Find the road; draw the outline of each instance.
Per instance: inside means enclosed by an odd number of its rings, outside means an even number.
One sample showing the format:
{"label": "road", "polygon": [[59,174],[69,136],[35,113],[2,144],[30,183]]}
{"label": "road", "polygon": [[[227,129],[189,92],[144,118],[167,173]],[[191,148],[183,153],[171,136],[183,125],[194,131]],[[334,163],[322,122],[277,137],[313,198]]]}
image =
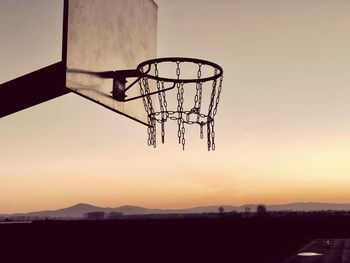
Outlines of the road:
{"label": "road", "polygon": [[[301,248],[293,255],[289,257],[281,263],[350,263],[350,239],[320,239],[314,239]],[[327,240],[330,240],[331,244],[329,249],[326,244]]]}

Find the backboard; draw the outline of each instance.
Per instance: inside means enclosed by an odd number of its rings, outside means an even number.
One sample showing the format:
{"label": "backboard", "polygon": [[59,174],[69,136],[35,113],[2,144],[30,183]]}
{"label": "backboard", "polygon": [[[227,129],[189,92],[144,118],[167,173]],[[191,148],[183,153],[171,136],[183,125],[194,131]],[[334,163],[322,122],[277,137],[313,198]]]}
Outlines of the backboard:
{"label": "backboard", "polygon": [[[113,80],[109,78],[103,78],[93,72],[98,73],[108,71],[135,69],[140,62],[156,57],[157,23],[157,4],[152,0],[65,0],[65,7],[63,52],[65,53],[66,73],[66,87],[72,91],[103,106],[147,125],[147,117],[142,100],[137,100],[126,102],[116,101],[112,96]],[[130,96],[138,96],[140,91],[136,87],[128,92]]]}

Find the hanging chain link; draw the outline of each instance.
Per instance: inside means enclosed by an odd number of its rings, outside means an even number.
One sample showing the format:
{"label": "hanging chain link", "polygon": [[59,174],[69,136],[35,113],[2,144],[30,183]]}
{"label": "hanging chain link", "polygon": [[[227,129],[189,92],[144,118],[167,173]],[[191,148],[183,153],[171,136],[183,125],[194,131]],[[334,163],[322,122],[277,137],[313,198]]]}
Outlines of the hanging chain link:
{"label": "hanging chain link", "polygon": [[212,117],[213,119],[211,123],[211,127],[212,131],[211,135],[212,145],[212,150],[215,150],[215,131],[214,118],[217,112],[217,108],[220,100],[220,98],[222,87],[223,76],[221,76],[219,82],[217,95]]}
{"label": "hanging chain link", "polygon": [[203,125],[204,124],[200,123],[200,137],[202,140],[204,136],[203,135]]}
{"label": "hanging chain link", "polygon": [[217,112],[217,108],[220,100],[220,97],[222,89],[223,76],[221,76],[219,82],[218,91],[217,95],[214,109],[213,114],[213,118],[214,118]]}
{"label": "hanging chain link", "polygon": [[[181,84],[179,83],[176,84],[177,88],[177,108],[178,116],[177,120],[178,130],[178,139],[180,145],[181,143],[181,131],[182,117],[182,113],[181,96]],[[180,77],[180,62],[178,61],[177,60],[176,65],[177,63],[176,74],[178,81]]]}
{"label": "hanging chain link", "polygon": [[166,115],[166,118],[168,118],[168,113],[167,104],[166,95],[164,89],[165,89],[164,82],[161,82],[162,88],[162,92],[164,107]]}
{"label": "hanging chain link", "polygon": [[196,84],[196,91],[195,100],[194,98],[195,105],[193,109],[195,110],[195,113],[197,113],[197,123],[200,124],[200,138],[203,139],[203,126],[200,122],[201,101],[202,99],[202,84],[204,84],[200,81],[202,73],[201,68],[202,68],[202,64],[200,63],[198,63],[198,68],[197,75],[198,81]]}
{"label": "hanging chain link", "polygon": [[[213,80],[212,87],[211,97],[209,107],[208,116],[210,117],[212,116],[212,112],[214,104],[214,102],[216,91],[217,80],[215,80],[217,79]],[[214,75],[217,75],[217,70],[215,69]]]}
{"label": "hanging chain link", "polygon": [[[155,149],[156,145],[156,121],[151,118],[153,117],[151,117],[154,113],[154,109],[153,109],[151,96],[149,95],[150,91],[149,85],[147,77],[143,77],[143,78],[139,80],[140,90],[140,94],[144,95],[143,100],[145,109],[147,114],[148,126],[147,130],[148,136],[147,142],[150,147],[152,144]],[[142,74],[143,73],[143,69],[141,69]]]}
{"label": "hanging chain link", "polygon": [[[143,78],[138,81],[140,88],[140,93],[142,96],[144,107],[148,117],[148,123],[147,132],[148,136],[147,141],[148,146],[150,146],[152,145],[151,140],[151,129],[150,125],[151,123],[150,114],[150,110],[148,106],[147,97],[145,96],[146,84],[144,80],[144,78]],[[143,68],[141,68],[141,73],[143,73]]]}
{"label": "hanging chain link", "polygon": [[[164,82],[162,82],[161,84],[162,86],[162,90],[163,104],[164,106],[162,110],[161,108],[162,114],[161,131],[162,142],[164,145],[165,137],[165,123],[167,120],[168,116],[167,103],[165,94],[164,89]],[[158,80],[157,82],[159,82]]]}
{"label": "hanging chain link", "polygon": [[202,64],[199,63],[198,65],[198,69],[197,74],[198,82],[196,84],[196,93],[194,98],[194,102],[195,104],[193,110],[195,112],[199,112],[200,110],[199,111],[200,91],[201,85],[202,83],[200,82],[201,74],[201,70]]}
{"label": "hanging chain link", "polygon": [[[207,114],[201,113],[203,89],[202,75],[203,63],[197,63],[198,67],[197,74],[197,81],[195,83],[195,88],[194,105],[192,109],[188,110],[184,110],[184,87],[187,82],[181,82],[181,61],[176,61],[176,76],[177,82],[174,84],[176,92],[177,106],[175,111],[168,110],[168,103],[166,99],[166,95],[164,90],[169,90],[165,86],[164,81],[158,80],[159,76],[159,66],[157,62],[152,63],[154,70],[154,75],[156,78],[156,86],[159,105],[159,111],[155,111],[154,107],[153,107],[151,95],[156,94],[150,90],[150,85],[147,77],[142,77],[139,81],[141,95],[143,100],[144,108],[147,114],[148,127],[147,130],[148,135],[147,142],[149,146],[156,147],[156,128],[157,122],[160,123],[162,143],[164,143],[165,137],[165,123],[168,119],[177,121],[177,134],[178,140],[184,151],[186,140],[185,136],[186,130],[186,125],[198,124],[200,128],[200,138],[204,139],[204,126],[207,126],[207,143],[208,151],[215,150],[215,125],[214,118],[217,113],[217,108],[220,101],[220,97],[222,88],[223,77],[222,76],[212,79],[212,86]],[[214,67],[214,76],[218,75],[218,69]],[[141,74],[145,71],[141,68]]]}
{"label": "hanging chain link", "polygon": [[208,151],[210,151],[211,147],[211,139],[210,132],[211,132],[210,128],[210,124],[208,121],[207,126],[207,139]]}
{"label": "hanging chain link", "polygon": [[178,129],[178,135],[179,145],[181,142],[181,122],[182,118],[181,114],[180,97],[181,96],[180,93],[180,83],[175,84],[177,85],[177,111],[178,115],[179,116],[175,117],[177,121]]}
{"label": "hanging chain link", "polygon": [[[163,104],[163,97],[165,98],[162,93],[164,93],[164,91],[162,92],[163,87],[164,89],[164,83],[161,90],[161,82],[157,80],[156,83],[158,94],[159,103],[161,115],[161,134],[162,142],[164,145],[165,137],[165,129],[164,124],[166,120],[165,116],[165,112]],[[155,76],[157,77],[159,76],[158,65],[157,63],[154,63],[155,67]]]}
{"label": "hanging chain link", "polygon": [[[183,119],[183,111],[184,95],[184,83],[181,83],[180,86],[180,104],[180,122],[182,125],[181,133],[183,149],[184,149],[185,141],[184,134],[185,136],[185,127],[184,125],[185,121]],[[187,114],[186,116],[188,116]]]}
{"label": "hanging chain link", "polygon": [[215,150],[215,134],[214,123],[214,119],[211,123],[211,140],[212,150]]}
{"label": "hanging chain link", "polygon": [[182,122],[182,127],[181,131],[182,137],[182,145],[184,151],[185,148],[185,124],[186,123]]}
{"label": "hanging chain link", "polygon": [[[212,114],[214,103],[215,96],[216,92],[217,81],[218,80],[214,79],[212,85],[211,99],[210,100],[208,115],[207,132],[208,150],[209,152],[211,148],[212,149],[215,150],[215,141],[213,145],[213,138],[214,138],[215,138],[214,125],[214,120]],[[214,74],[216,77],[217,73],[217,69],[214,70]],[[213,137],[213,133],[214,135],[214,137]]]}

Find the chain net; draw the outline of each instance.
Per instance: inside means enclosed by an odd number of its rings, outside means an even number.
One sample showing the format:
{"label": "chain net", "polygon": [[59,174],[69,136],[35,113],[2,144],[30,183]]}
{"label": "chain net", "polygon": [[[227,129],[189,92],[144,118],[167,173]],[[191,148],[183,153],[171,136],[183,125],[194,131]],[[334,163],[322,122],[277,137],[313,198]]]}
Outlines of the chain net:
{"label": "chain net", "polygon": [[[186,138],[186,127],[189,125],[199,125],[199,138],[204,139],[204,130],[206,130],[207,145],[208,151],[215,150],[215,119],[222,89],[223,75],[222,68],[214,63],[202,60],[181,58],[172,58],[170,59],[157,59],[140,64],[138,68],[142,76],[139,81],[140,92],[143,97],[144,108],[147,114],[148,122],[147,134],[148,134],[147,142],[149,146],[156,147],[157,142],[156,138],[157,130],[157,126],[160,127],[160,133],[162,144],[165,140],[165,125],[168,120],[175,121],[177,126],[177,134],[178,142],[185,150]],[[171,78],[165,78],[160,72],[163,65],[162,74],[170,74]],[[184,99],[187,92],[193,99]],[[173,98],[167,100],[167,95],[173,94]],[[205,93],[208,98],[203,98]],[[168,102],[171,102],[171,108]]]}

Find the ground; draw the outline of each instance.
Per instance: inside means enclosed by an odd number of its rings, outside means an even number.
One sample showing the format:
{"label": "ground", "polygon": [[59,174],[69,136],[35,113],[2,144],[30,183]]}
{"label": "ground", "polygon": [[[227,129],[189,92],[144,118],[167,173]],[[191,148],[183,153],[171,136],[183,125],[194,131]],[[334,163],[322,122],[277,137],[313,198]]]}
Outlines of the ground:
{"label": "ground", "polygon": [[[245,263],[256,262],[269,263],[286,262],[303,247],[318,238],[338,237],[343,238],[350,235],[350,218],[271,218],[267,217],[257,218],[224,218],[202,218],[162,219],[143,219],[104,221],[39,221],[27,224],[0,224],[2,256],[10,256],[16,263],[20,259],[50,262],[82,262],[87,261],[102,262],[108,259],[114,262],[233,262]],[[338,240],[333,245],[344,242]]]}

